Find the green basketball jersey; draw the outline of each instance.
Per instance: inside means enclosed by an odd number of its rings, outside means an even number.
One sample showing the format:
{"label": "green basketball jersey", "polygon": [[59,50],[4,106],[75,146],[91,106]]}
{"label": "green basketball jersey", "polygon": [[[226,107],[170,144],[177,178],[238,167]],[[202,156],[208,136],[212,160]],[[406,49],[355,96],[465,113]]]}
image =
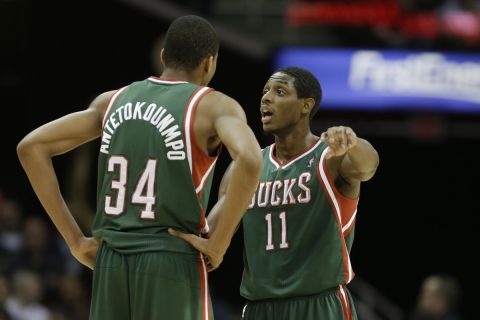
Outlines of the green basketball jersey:
{"label": "green basketball jersey", "polygon": [[199,148],[196,142],[193,129],[193,121],[196,107],[201,98],[212,89],[181,81],[169,81],[151,77],[146,80],[135,82],[117,91],[112,98],[105,114],[98,163],[98,188],[97,209],[93,230],[94,237],[105,241],[113,249],[122,253],[133,253],[159,250],[188,253],[196,252],[186,242],[169,235],[167,231],[169,227],[189,233],[197,234],[208,231],[204,211],[207,205],[216,157],[209,157]]}
{"label": "green basketball jersey", "polygon": [[356,212],[357,201],[344,198],[335,188],[324,157],[328,146],[319,140],[298,156],[283,165],[275,157],[275,143],[263,150],[263,168],[258,188],[243,219],[244,245],[244,272],[240,290],[243,297],[250,300],[291,297],[315,294],[351,281],[354,275],[350,263],[349,254],[353,240],[353,231]]}

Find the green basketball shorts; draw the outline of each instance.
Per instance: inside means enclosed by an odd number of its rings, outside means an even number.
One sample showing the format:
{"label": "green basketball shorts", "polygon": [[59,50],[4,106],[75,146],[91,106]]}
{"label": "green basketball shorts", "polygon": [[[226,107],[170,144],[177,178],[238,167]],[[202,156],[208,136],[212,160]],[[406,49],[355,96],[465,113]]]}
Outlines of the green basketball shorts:
{"label": "green basketball shorts", "polygon": [[213,315],[210,297],[208,289],[207,273],[202,256],[167,252],[144,252],[136,254],[121,254],[111,249],[104,243],[99,249],[94,270],[90,316],[90,320],[159,320],[163,319],[188,320],[213,320]]}
{"label": "green basketball shorts", "polygon": [[314,295],[288,298],[271,299],[258,301],[248,301],[243,310],[242,319],[245,320],[337,320],[358,320],[350,293],[343,285]]}

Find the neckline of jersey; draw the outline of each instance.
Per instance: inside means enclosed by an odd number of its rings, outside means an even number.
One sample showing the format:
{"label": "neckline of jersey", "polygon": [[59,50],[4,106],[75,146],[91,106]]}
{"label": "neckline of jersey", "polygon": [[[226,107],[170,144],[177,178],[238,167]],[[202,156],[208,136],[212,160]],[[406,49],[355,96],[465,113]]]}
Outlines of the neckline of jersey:
{"label": "neckline of jersey", "polygon": [[171,78],[166,77],[162,77],[150,76],[148,79],[148,80],[159,83],[166,84],[182,84],[189,83],[186,81],[182,81]]}
{"label": "neckline of jersey", "polygon": [[319,139],[313,143],[300,153],[298,155],[293,157],[285,163],[281,164],[277,157],[274,154],[274,149],[276,144],[274,143],[270,146],[269,155],[270,161],[279,169],[284,169],[313,151],[321,142],[322,141],[319,137]]}

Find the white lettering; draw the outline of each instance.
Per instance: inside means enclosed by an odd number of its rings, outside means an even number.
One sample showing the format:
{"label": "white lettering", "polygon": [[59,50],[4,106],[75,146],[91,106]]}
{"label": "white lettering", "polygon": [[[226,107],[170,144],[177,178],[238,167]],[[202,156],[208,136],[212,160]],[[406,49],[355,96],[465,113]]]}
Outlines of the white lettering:
{"label": "white lettering", "polygon": [[169,114],[168,114],[158,123],[156,127],[157,127],[159,132],[161,132],[167,127],[174,121],[174,118]]}
{"label": "white lettering", "polygon": [[175,141],[164,144],[167,146],[165,147],[171,148],[175,150],[179,150],[184,148],[184,144],[182,140],[175,140]]}
{"label": "white lettering", "polygon": [[166,111],[161,105],[153,116],[150,122],[151,122],[152,125],[157,126],[158,122],[159,122],[163,115]]}
{"label": "white lettering", "polygon": [[109,119],[113,127],[113,130],[116,130],[119,125],[119,123],[117,123],[115,117],[115,113],[112,113]]}
{"label": "white lettering", "polygon": [[111,135],[104,131],[102,137],[102,142],[106,143],[108,146],[110,143]]}
{"label": "white lettering", "polygon": [[121,112],[124,107],[125,106],[120,106],[116,111],[117,115],[118,114],[120,124],[121,123],[123,123],[123,121],[122,112]]}
{"label": "white lettering", "polygon": [[401,59],[385,59],[379,51],[358,51],[352,56],[349,84],[353,90],[369,90],[379,92],[391,92],[401,95],[415,95],[462,100],[476,103],[480,102],[480,62],[459,62],[448,60],[444,55],[436,53],[429,53],[411,54]]}
{"label": "white lettering", "polygon": [[185,152],[183,151],[168,151],[167,154],[167,158],[170,160],[181,160],[185,159]]}
{"label": "white lettering", "polygon": [[273,206],[277,206],[281,204],[282,198],[277,195],[276,192],[278,190],[283,186],[283,182],[281,180],[277,180],[273,182],[271,198],[271,205]]}
{"label": "white lettering", "polygon": [[161,132],[161,133],[162,136],[166,136],[165,143],[169,142],[175,138],[181,135],[181,134],[178,130],[177,132],[178,126],[179,125],[175,125]]}
{"label": "white lettering", "polygon": [[133,114],[133,119],[142,119],[142,113],[141,109],[145,104],[147,102],[136,102],[136,103]]}
{"label": "white lettering", "polygon": [[[258,207],[266,207],[268,203],[270,192],[271,187],[272,183],[271,181],[267,181],[267,182],[263,183],[265,182],[260,183],[260,185],[258,189]],[[264,197],[263,194],[263,188],[265,185],[265,193]],[[263,196],[263,199],[262,200],[262,195]]]}
{"label": "white lettering", "polygon": [[310,188],[308,188],[306,184],[310,181],[311,177],[311,176],[310,172],[305,172],[301,174],[299,178],[298,183],[299,188],[303,190],[305,192],[301,192],[298,196],[297,199],[299,203],[306,203],[310,202],[311,198]]}
{"label": "white lettering", "polygon": [[182,133],[179,125],[175,123],[175,118],[169,113],[165,114],[168,110],[162,106],[158,106],[154,103],[149,103],[145,111],[141,111],[147,102],[137,102],[133,104],[129,102],[121,106],[110,114],[105,124],[102,136],[102,144],[99,152],[108,154],[112,136],[117,128],[126,121],[133,119],[143,120],[150,123],[155,126],[160,134],[164,139],[165,145],[167,149],[167,158],[170,160],[182,160],[186,158],[186,154],[184,150],[185,146],[182,137]]}
{"label": "white lettering", "polygon": [[289,204],[294,204],[296,203],[295,198],[292,193],[292,188],[295,184],[296,180],[296,178],[292,178],[294,179],[285,179],[284,182],[284,187],[283,200],[282,205]]}
{"label": "white lettering", "polygon": [[281,180],[269,181],[260,182],[254,195],[247,209],[251,209],[256,206],[262,208],[269,207],[267,206],[276,207],[282,205],[289,205],[299,203],[309,203],[311,200],[311,190],[309,186],[312,175],[310,172],[306,171],[301,174],[298,178],[294,178]]}
{"label": "white lettering", "polygon": [[113,134],[114,131],[110,128],[109,123],[110,120],[108,120],[104,123],[106,124],[104,125],[111,134]]}
{"label": "white lettering", "polygon": [[132,103],[129,102],[125,105],[124,110],[124,116],[125,120],[130,120],[132,117]]}
{"label": "white lettering", "polygon": [[153,113],[157,107],[155,103],[150,103],[147,108],[143,117],[143,120],[148,121],[150,121],[151,117],[152,117]]}
{"label": "white lettering", "polygon": [[108,144],[106,145],[102,144],[101,147],[100,152],[105,153],[103,154],[107,154],[109,153],[108,150],[109,146]]}

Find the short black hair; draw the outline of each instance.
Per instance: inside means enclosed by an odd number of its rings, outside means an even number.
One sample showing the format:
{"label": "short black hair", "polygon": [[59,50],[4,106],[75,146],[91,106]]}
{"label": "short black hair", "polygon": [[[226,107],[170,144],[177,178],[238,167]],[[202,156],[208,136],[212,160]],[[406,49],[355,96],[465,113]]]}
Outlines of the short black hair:
{"label": "short black hair", "polygon": [[182,69],[186,71],[191,71],[198,67],[202,60],[210,56],[214,56],[218,53],[219,47],[219,40],[216,32],[212,25],[205,19],[199,16],[193,15],[185,15],[174,20],[169,27],[166,35],[163,55],[165,66]]}
{"label": "short black hair", "polygon": [[303,68],[291,66],[289,67],[285,67],[278,70],[276,72],[284,73],[294,78],[294,86],[297,92],[298,98],[310,98],[314,99],[315,103],[314,107],[310,113],[310,120],[315,115],[321,102],[322,98],[322,89],[320,83],[316,77],[309,71]]}

